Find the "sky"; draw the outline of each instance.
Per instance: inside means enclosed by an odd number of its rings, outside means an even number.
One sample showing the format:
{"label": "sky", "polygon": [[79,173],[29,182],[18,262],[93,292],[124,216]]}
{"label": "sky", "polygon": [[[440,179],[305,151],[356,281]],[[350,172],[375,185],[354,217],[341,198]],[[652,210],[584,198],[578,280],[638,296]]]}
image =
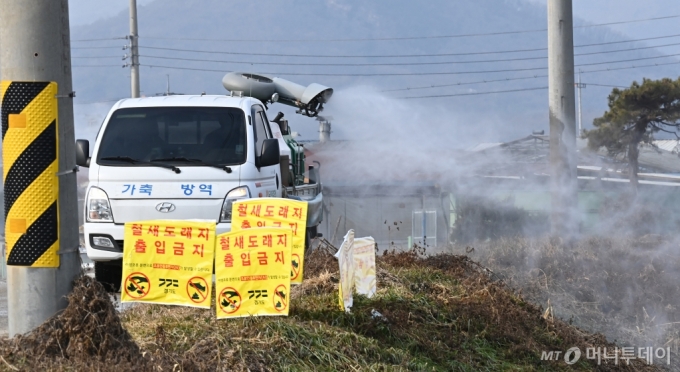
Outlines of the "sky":
{"label": "sky", "polygon": [[[128,11],[129,7],[129,1],[123,0],[69,0],[69,15],[71,27],[90,24],[102,19],[110,17],[124,11]],[[137,0],[138,7],[143,6],[153,1],[154,0]]]}
{"label": "sky", "polygon": [[[592,23],[606,23],[629,19],[661,17],[680,12],[677,6],[677,0],[573,0],[574,15]],[[128,10],[130,1],[122,0],[69,0],[71,26],[77,26],[90,24]],[[670,20],[666,22],[659,22],[642,29],[634,24],[613,25],[612,28],[631,37],[645,37],[640,34],[659,34],[672,22],[677,22],[677,20]],[[138,7],[146,5],[154,0],[137,0]],[[528,2],[540,4],[546,4],[546,0],[521,0]],[[668,13],[675,8],[679,11]]]}

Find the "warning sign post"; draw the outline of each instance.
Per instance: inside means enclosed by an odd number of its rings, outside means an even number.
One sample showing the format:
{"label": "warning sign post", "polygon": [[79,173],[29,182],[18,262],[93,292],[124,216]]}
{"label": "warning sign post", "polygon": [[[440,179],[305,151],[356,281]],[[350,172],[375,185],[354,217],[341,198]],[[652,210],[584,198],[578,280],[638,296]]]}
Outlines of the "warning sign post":
{"label": "warning sign post", "polygon": [[217,236],[215,256],[216,308],[217,319],[248,316],[275,315],[288,315],[290,282],[292,233],[290,229],[266,227],[235,231]]}
{"label": "warning sign post", "polygon": [[0,99],[2,103],[3,171],[5,212],[6,260],[7,265],[56,268],[60,266],[59,251],[58,180],[58,160],[57,84],[53,82],[28,82],[2,81],[0,85]]}
{"label": "warning sign post", "polygon": [[292,283],[298,284],[303,282],[304,251],[307,215],[307,202],[278,198],[258,198],[235,202],[232,208],[232,231],[247,230],[246,229],[272,227],[290,229],[292,236],[291,252],[293,256],[290,261],[290,274]]}
{"label": "warning sign post", "polygon": [[215,242],[215,222],[158,220],[152,221],[129,222],[125,224],[123,268],[123,278],[121,294],[121,302],[145,302],[174,305],[180,305],[204,308],[210,308],[212,284],[212,277]]}

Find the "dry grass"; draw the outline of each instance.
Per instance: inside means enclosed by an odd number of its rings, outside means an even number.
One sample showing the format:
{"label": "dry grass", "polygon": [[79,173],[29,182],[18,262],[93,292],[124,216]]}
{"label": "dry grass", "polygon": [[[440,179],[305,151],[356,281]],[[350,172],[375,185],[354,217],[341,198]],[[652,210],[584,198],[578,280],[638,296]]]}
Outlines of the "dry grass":
{"label": "dry grass", "polygon": [[148,366],[149,359],[144,357],[138,346],[123,326],[106,292],[102,286],[89,277],[83,276],[76,280],[73,291],[69,296],[70,305],[62,312],[28,334],[0,342],[0,351],[3,357],[3,363],[0,367],[6,370],[62,370],[66,369],[91,370],[95,369],[100,370],[129,369]]}
{"label": "dry grass", "polygon": [[[610,346],[602,336],[587,333],[550,316],[543,317],[542,309],[529,303],[497,280],[495,275],[464,256],[444,255],[421,257],[414,253],[391,253],[377,259],[378,294],[372,299],[357,295],[351,314],[340,311],[337,304],[337,262],[328,252],[318,251],[307,257],[305,283],[294,290],[289,317],[268,317],[215,320],[214,309],[208,310],[157,305],[138,305],[117,316],[100,286],[88,279],[79,282],[68,309],[36,331],[34,335],[5,341],[0,350],[7,363],[0,362],[0,369],[88,370],[239,371],[375,370],[380,371],[480,371],[515,370],[538,371],[571,370],[611,370],[613,366],[596,364],[583,358],[575,365],[540,360],[541,351],[564,350],[570,347]],[[637,363],[615,369],[624,371],[655,370]],[[54,348],[55,340],[62,348]]]}
{"label": "dry grass", "polygon": [[[523,296],[532,302],[547,306],[549,300],[555,315],[588,330],[605,334],[609,339],[625,346],[643,346],[671,347],[676,371],[680,367],[678,350],[680,346],[680,252],[677,242],[657,235],[649,235],[638,238],[609,238],[591,237],[569,245],[557,244],[546,239],[507,239],[477,243],[469,256],[495,271],[511,286],[521,289]],[[453,247],[454,252],[471,251],[471,247]]]}

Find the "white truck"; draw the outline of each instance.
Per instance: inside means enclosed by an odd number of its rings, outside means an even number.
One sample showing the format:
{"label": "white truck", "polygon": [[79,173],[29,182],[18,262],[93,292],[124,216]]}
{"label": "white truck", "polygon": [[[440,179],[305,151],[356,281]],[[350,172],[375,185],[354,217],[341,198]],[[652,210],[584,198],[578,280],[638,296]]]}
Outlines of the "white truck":
{"label": "white truck", "polygon": [[263,197],[287,197],[308,201],[307,242],[316,235],[316,227],[322,219],[322,191],[317,167],[304,168],[304,154],[302,147],[291,138],[286,121],[279,114],[273,124],[266,116],[266,104],[278,101],[299,107],[299,113],[314,117],[332,95],[332,89],[314,83],[306,88],[281,79],[276,83],[270,78],[252,74],[232,73],[225,76],[223,83],[231,92],[229,96],[187,95],[124,99],[113,105],[97,135],[90,158],[88,140],[76,140],[76,161],[79,167],[89,167],[89,179],[84,206],[84,236],[88,258],[94,261],[96,279],[113,291],[119,290],[122,272],[124,224],[130,221],[162,219],[192,219],[215,220],[218,234],[230,231],[232,203],[240,199]]}

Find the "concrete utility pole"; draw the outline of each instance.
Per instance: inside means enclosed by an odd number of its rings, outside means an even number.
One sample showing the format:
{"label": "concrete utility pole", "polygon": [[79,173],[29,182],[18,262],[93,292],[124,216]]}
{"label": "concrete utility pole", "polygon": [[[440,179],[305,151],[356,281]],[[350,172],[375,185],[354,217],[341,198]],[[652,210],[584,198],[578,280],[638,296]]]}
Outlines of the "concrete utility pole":
{"label": "concrete utility pole", "polygon": [[[71,63],[68,0],[0,0],[0,67],[0,74],[3,80],[19,82],[44,82],[55,81],[58,85],[58,130],[56,134],[59,142],[58,157],[58,185],[59,248],[59,268],[44,268],[21,266],[8,266],[7,275],[9,337],[30,331],[67,305],[66,295],[71,291],[73,281],[80,271],[78,224],[78,212],[75,165],[75,147],[73,116]],[[37,164],[18,164],[23,175],[30,175]],[[35,248],[36,241],[30,241],[27,248]],[[15,97],[21,96],[21,87],[18,92],[10,93]],[[32,122],[26,122],[26,128],[31,129]],[[5,201],[8,194],[5,189]],[[30,229],[26,234],[31,235]]]}
{"label": "concrete utility pole", "polygon": [[131,50],[131,97],[136,98],[140,97],[139,70],[138,34],[137,15],[137,9],[136,0],[130,0],[130,35],[129,35]]}
{"label": "concrete utility pole", "polygon": [[578,217],[576,138],[574,76],[573,29],[572,0],[548,0],[548,46],[549,80],[550,149],[550,155],[552,207],[551,216],[551,230],[553,237],[570,238],[578,232]]}
{"label": "concrete utility pole", "polygon": [[587,87],[587,85],[583,83],[581,83],[581,73],[579,70],[578,79],[578,83],[575,84],[578,90],[578,129],[577,136],[580,136],[583,130],[582,125],[582,94],[581,90]]}
{"label": "concrete utility pole", "polygon": [[320,117],[318,120],[319,122],[319,142],[321,143],[325,143],[331,140],[331,124],[330,119]]}

